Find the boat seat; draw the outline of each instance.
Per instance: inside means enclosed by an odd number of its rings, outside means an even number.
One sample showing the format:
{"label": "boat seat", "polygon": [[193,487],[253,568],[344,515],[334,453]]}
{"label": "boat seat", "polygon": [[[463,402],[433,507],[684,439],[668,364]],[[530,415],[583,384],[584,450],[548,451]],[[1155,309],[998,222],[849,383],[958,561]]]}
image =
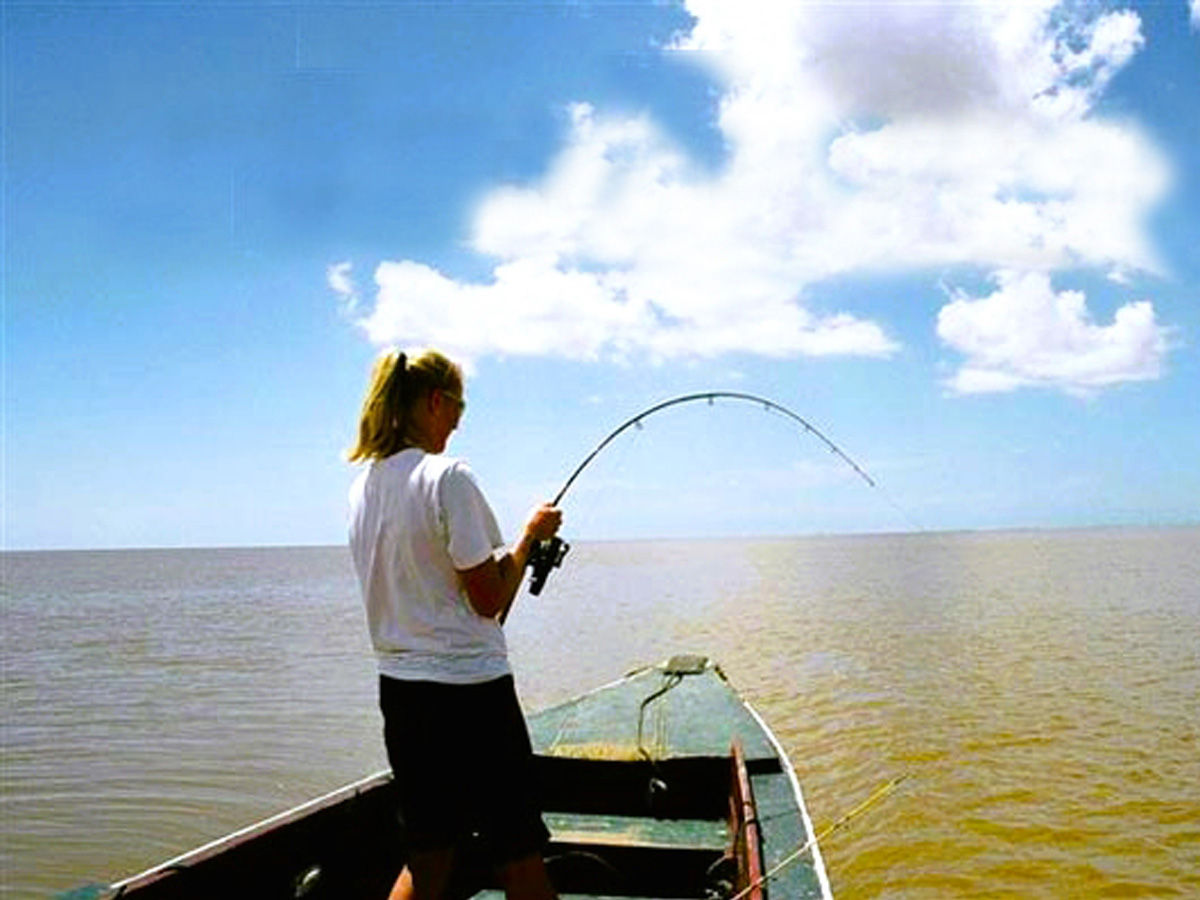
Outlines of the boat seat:
{"label": "boat seat", "polygon": [[549,812],[543,815],[554,841],[559,843],[649,847],[667,849],[724,850],[729,842],[728,829],[725,821],[702,819],[662,819],[628,816]]}

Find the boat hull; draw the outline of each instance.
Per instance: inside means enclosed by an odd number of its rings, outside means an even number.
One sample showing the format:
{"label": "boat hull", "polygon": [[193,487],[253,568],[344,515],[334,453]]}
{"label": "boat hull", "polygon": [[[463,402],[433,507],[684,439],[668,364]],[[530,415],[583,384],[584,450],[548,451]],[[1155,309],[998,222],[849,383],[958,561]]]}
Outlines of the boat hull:
{"label": "boat hull", "polygon": [[[735,692],[716,665],[701,657],[676,657],[528,717],[545,815],[552,837],[545,857],[559,893],[586,896],[677,897],[830,898],[829,885],[795,773],[779,743],[758,714]],[[213,896],[271,898],[384,898],[403,863],[390,774],[385,771],[204,846],[117,884],[80,889],[63,898],[132,898],[136,900],[208,900]],[[457,897],[499,895],[490,873],[468,863],[453,891]]]}

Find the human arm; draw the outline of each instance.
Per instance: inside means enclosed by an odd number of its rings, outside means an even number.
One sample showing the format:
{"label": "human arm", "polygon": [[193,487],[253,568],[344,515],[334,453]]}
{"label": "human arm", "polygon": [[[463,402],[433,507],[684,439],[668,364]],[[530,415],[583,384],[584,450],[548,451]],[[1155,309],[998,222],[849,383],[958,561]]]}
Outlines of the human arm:
{"label": "human arm", "polygon": [[472,568],[458,571],[459,579],[472,607],[479,615],[491,618],[504,615],[516,597],[530,553],[537,542],[549,539],[557,533],[562,521],[562,511],[546,502],[532,512],[524,528],[520,539],[510,548],[499,551]]}

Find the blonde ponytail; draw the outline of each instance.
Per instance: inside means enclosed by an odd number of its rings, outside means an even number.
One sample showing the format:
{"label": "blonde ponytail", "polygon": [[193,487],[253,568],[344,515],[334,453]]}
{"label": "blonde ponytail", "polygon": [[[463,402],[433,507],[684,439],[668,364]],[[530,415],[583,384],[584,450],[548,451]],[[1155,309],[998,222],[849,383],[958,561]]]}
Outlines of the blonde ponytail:
{"label": "blonde ponytail", "polygon": [[374,364],[359,419],[357,443],[346,454],[350,463],[386,458],[414,444],[409,435],[409,420],[413,404],[435,390],[444,390],[462,394],[461,368],[438,351],[427,350],[410,362],[403,352],[388,352],[379,357]]}

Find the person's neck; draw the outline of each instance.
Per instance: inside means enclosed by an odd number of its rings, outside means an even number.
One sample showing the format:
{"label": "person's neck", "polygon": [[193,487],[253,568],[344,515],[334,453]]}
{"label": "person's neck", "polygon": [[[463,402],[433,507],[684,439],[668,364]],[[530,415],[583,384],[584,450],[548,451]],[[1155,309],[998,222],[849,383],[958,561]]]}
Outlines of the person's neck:
{"label": "person's neck", "polygon": [[428,454],[435,455],[441,452],[441,448],[436,447],[434,442],[430,439],[422,435],[409,433],[405,438],[401,446],[401,450],[416,449]]}

